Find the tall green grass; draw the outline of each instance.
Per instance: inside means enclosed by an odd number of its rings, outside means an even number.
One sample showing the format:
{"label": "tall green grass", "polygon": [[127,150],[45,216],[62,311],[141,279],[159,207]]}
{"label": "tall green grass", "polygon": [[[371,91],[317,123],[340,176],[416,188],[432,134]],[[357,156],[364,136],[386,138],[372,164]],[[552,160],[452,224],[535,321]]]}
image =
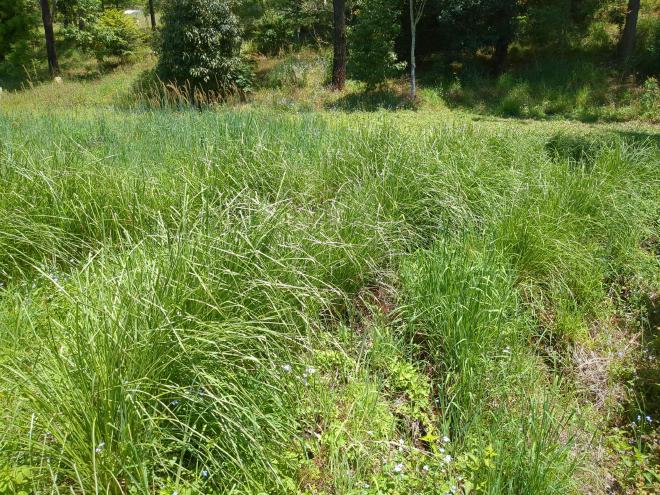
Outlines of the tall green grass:
{"label": "tall green grass", "polygon": [[[593,469],[578,439],[588,419],[580,406],[580,392],[547,357],[548,350],[588,344],[592,336],[583,330],[611,314],[607,291],[634,275],[648,281],[659,273],[641,243],[657,238],[658,148],[611,134],[582,136],[545,129],[529,131],[455,121],[437,124],[412,115],[289,115],[249,111],[205,112],[133,112],[90,110],[79,113],[5,113],[0,116],[0,277],[0,492],[86,493],[437,493],[438,486],[489,493],[566,493],[578,490],[582,468]],[[392,298],[379,295],[386,284]]]}

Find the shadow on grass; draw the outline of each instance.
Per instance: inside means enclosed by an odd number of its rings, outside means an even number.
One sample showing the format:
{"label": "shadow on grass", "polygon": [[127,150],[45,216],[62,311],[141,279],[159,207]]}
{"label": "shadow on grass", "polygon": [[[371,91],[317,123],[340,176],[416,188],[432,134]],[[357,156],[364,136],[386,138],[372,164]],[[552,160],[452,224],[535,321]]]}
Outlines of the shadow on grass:
{"label": "shadow on grass", "polygon": [[537,54],[533,61],[512,55],[508,71],[496,77],[481,60],[471,59],[464,63],[450,63],[450,59],[433,60],[420,71],[420,82],[431,91],[435,91],[449,108],[469,111],[481,115],[508,118],[521,118],[539,120],[572,119],[587,123],[603,121],[612,122],[649,118],[648,113],[639,102],[644,91],[639,82],[624,76],[603,54],[576,52],[553,57],[549,54]]}
{"label": "shadow on grass", "polygon": [[357,93],[350,93],[336,100],[325,103],[324,108],[328,110],[339,110],[347,112],[355,112],[359,111],[372,112],[382,110],[388,110],[415,109],[415,104],[408,96],[399,92],[391,90],[376,90]]}
{"label": "shadow on grass", "polygon": [[636,145],[649,146],[660,148],[660,133],[655,133],[637,130],[634,131],[620,130],[615,131],[615,133],[628,143]]}

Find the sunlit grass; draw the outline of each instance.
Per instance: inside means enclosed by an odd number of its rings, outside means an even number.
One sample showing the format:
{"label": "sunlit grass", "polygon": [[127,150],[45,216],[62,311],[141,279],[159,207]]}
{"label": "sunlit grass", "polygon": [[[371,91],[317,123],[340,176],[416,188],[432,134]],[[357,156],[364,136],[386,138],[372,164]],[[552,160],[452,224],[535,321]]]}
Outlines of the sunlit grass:
{"label": "sunlit grass", "polygon": [[[215,111],[141,111],[88,107],[83,93],[78,109],[53,111],[28,104],[28,95],[55,108],[70,84],[95,94],[94,83],[67,83],[1,97],[0,134],[0,485],[40,492],[129,493],[425,493],[481,486],[485,493],[566,493],[577,491],[583,471],[601,469],[584,455],[598,426],[561,363],[571,347],[595,345],[589,330],[599,320],[613,315],[611,293],[630,283],[643,295],[658,279],[658,268],[645,246],[657,239],[658,149],[652,133],[642,137],[619,126],[596,131],[582,125],[474,122],[458,114],[423,112],[292,113],[244,108]],[[98,82],[110,99],[131,77],[120,72]]]}

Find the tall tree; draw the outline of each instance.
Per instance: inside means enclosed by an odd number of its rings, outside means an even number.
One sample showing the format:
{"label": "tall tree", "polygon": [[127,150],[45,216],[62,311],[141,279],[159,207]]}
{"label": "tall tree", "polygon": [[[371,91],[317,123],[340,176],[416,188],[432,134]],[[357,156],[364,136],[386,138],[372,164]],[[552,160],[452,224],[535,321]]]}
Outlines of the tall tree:
{"label": "tall tree", "polygon": [[148,3],[151,25],[152,30],[156,30],[156,21],[154,7],[154,2],[153,0],[149,0]]}
{"label": "tall tree", "polygon": [[333,40],[334,49],[333,56],[332,85],[335,90],[343,90],[345,85],[347,53],[346,44],[345,0],[333,0],[333,17],[334,21]]}
{"label": "tall tree", "polygon": [[627,65],[633,53],[635,45],[637,27],[637,23],[639,15],[640,5],[640,0],[628,0],[624,29],[619,44],[619,54],[622,64]]}
{"label": "tall tree", "polygon": [[50,9],[49,0],[40,0],[42,18],[44,29],[48,64],[51,75],[56,75],[59,71],[59,66],[56,52],[52,13]]}
{"label": "tall tree", "polygon": [[418,23],[422,17],[426,1],[427,0],[409,0],[409,8],[410,24],[411,40],[410,63],[410,74],[411,78],[410,83],[410,98],[414,100],[416,92],[416,61],[415,57],[416,37],[416,31]]}

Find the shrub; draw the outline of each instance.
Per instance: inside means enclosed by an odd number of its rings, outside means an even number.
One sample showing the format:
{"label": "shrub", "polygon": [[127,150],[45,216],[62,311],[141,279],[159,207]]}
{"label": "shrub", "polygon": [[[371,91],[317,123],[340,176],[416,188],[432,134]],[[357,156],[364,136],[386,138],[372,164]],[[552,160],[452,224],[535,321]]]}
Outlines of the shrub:
{"label": "shrub", "polygon": [[123,60],[134,54],[136,50],[142,42],[141,34],[136,22],[131,18],[119,10],[109,9],[102,14],[93,26],[90,33],[90,38],[91,48],[99,62],[103,61],[107,57],[118,57]]}
{"label": "shrub", "polygon": [[368,87],[372,88],[385,81],[385,79],[394,75],[405,67],[405,62],[398,62],[395,50],[395,42],[400,32],[399,14],[400,8],[398,3],[391,0],[362,0],[359,5],[353,26],[349,33],[349,43],[350,55],[348,65],[349,74],[356,79],[366,82]]}
{"label": "shrub", "polygon": [[248,65],[240,56],[240,49],[242,41],[238,18],[231,11],[229,3],[225,0],[168,0],[164,7],[163,25],[157,74],[165,81],[200,89],[218,90],[225,94],[237,91],[241,92],[249,88],[251,73]]}
{"label": "shrub", "polygon": [[256,30],[254,37],[255,48],[262,54],[275,55],[287,48],[291,46],[294,35],[294,28],[290,20],[282,14],[272,11],[267,11],[257,22],[255,26]]}

